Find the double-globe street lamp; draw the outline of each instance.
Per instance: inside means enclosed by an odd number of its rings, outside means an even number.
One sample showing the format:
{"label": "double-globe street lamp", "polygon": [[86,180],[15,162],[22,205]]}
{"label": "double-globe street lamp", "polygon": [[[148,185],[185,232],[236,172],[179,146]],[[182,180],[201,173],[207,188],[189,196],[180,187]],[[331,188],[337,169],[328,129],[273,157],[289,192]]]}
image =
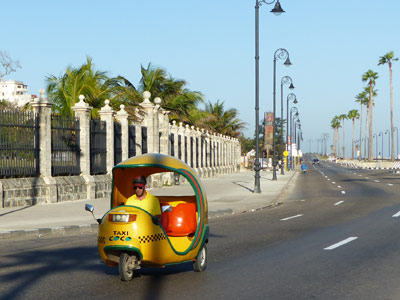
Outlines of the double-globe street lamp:
{"label": "double-globe street lamp", "polygon": [[[256,0],[255,11],[255,128],[256,150],[256,154],[254,166],[255,174],[255,180],[254,193],[261,193],[260,184],[260,172],[259,149],[259,8],[263,3],[268,4],[274,4],[275,0],[269,2],[264,0]],[[275,7],[271,10],[275,15],[279,15],[285,11],[281,8],[279,0],[276,0]]]}
{"label": "double-globe street lamp", "polygon": [[[293,137],[292,131],[294,119],[298,117],[298,111],[297,107],[292,107],[290,110],[290,139],[291,141],[289,151],[289,161],[290,169],[293,169],[292,163],[293,165],[292,157],[292,153],[293,149],[292,145]],[[292,113],[295,112],[295,114],[292,119]]]}
{"label": "double-globe street lamp", "polygon": [[[293,82],[290,76],[283,76],[281,80],[281,138],[283,143],[283,119],[284,121],[283,114],[283,85],[286,84],[290,84],[289,87],[290,90],[293,90],[294,88]],[[284,175],[285,163],[285,161],[283,157],[282,159],[282,163],[281,174]],[[286,120],[288,120],[288,110],[287,112],[287,116]],[[287,138],[286,140],[286,145],[287,143]],[[286,146],[285,149],[286,150],[287,150]]]}
{"label": "double-globe street lamp", "polygon": [[[277,59],[286,59],[284,63],[285,66],[290,66],[291,64],[289,57],[289,54],[287,50],[283,48],[280,48],[275,51],[274,55],[273,66],[273,150],[272,148],[273,154],[273,175],[272,180],[277,180],[276,171],[277,162],[276,161],[276,107],[276,63]],[[282,111],[282,115],[283,117],[283,113]]]}

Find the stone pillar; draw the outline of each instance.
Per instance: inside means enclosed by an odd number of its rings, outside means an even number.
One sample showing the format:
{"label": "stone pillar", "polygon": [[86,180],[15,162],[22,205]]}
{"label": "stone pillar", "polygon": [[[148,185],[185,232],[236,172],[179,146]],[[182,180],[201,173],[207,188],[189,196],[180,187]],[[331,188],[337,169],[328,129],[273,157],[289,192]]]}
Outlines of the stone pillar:
{"label": "stone pillar", "polygon": [[[191,131],[189,126],[187,123],[185,126],[184,137],[183,142],[184,140],[185,146],[184,159],[185,163],[191,166],[190,157],[191,153],[190,140]],[[186,140],[186,144],[185,142]]]}
{"label": "stone pillar", "polygon": [[[178,141],[178,128],[176,125],[176,120],[172,121],[172,125],[170,125],[170,134],[173,134],[174,138],[174,144],[172,145],[171,146],[170,152],[171,156],[178,157],[178,145],[177,147]],[[173,150],[172,148],[173,146]]]}
{"label": "stone pillar", "polygon": [[90,175],[90,116],[90,112],[92,108],[88,104],[84,102],[85,97],[82,95],[80,95],[79,98],[80,101],[73,106],[72,109],[75,113],[75,117],[79,119],[80,129],[80,167],[82,175]]}
{"label": "stone pillar", "polygon": [[180,121],[178,129],[177,144],[179,145],[179,138],[181,142],[181,148],[180,146],[181,152],[180,150],[181,156],[180,158],[179,155],[179,147],[178,148],[178,152],[176,153],[176,157],[181,160],[184,161],[184,150],[185,152],[184,146],[185,148],[184,141],[184,129],[182,121],[181,123]]}
{"label": "stone pillar", "polygon": [[139,114],[139,110],[136,108],[136,115],[138,119],[138,120],[133,122],[133,123],[135,126],[135,140],[136,154],[137,156],[142,154],[142,129],[141,131],[142,123],[143,119],[141,118]]}
{"label": "stone pillar", "polygon": [[159,108],[159,114],[158,112],[159,122],[159,132],[161,133],[160,142],[160,153],[164,154],[168,154],[170,153],[169,144],[170,124],[169,126],[169,111],[167,111],[161,108]]}
{"label": "stone pillar", "polygon": [[114,111],[109,105],[109,100],[105,100],[105,106],[101,108],[99,112],[101,120],[105,121],[106,123],[106,130],[107,152],[107,174],[111,174],[113,166],[114,166],[114,116],[115,112]]}
{"label": "stone pillar", "polygon": [[128,119],[129,115],[125,110],[125,105],[121,104],[120,107],[120,111],[118,111],[116,115],[116,119],[118,120],[121,125],[121,137],[122,157],[122,161],[123,161],[129,158],[129,126]]}
{"label": "stone pillar", "polygon": [[158,133],[159,135],[158,126],[158,116],[155,117],[155,112],[157,109],[151,101],[150,102],[151,93],[147,91],[143,92],[144,100],[140,105],[145,112],[145,114],[141,125],[147,127],[147,152],[150,153],[158,152],[158,142],[159,138]]}
{"label": "stone pillar", "polygon": [[88,104],[84,102],[85,97],[80,94],[79,99],[80,101],[73,106],[72,109],[75,113],[75,117],[79,119],[80,129],[80,163],[81,175],[84,179],[86,183],[87,189],[87,199],[95,199],[95,184],[93,176],[91,176],[90,171],[90,112],[92,108]]}
{"label": "stone pillar", "polygon": [[38,114],[40,128],[39,129],[39,169],[40,175],[44,180],[47,186],[46,201],[48,203],[52,203],[57,202],[57,193],[56,180],[52,177],[51,166],[52,161],[51,144],[51,112],[53,103],[45,97],[45,92],[42,88],[39,92],[41,97],[35,99],[32,103],[33,108],[35,113]]}

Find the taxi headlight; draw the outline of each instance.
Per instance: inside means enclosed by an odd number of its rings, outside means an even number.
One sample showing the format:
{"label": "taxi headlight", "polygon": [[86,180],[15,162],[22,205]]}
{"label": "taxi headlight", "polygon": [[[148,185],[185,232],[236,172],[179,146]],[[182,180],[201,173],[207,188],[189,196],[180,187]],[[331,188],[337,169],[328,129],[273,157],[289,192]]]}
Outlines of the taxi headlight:
{"label": "taxi headlight", "polygon": [[109,221],[114,222],[118,222],[125,223],[132,222],[136,220],[136,215],[134,214],[110,214],[109,217]]}

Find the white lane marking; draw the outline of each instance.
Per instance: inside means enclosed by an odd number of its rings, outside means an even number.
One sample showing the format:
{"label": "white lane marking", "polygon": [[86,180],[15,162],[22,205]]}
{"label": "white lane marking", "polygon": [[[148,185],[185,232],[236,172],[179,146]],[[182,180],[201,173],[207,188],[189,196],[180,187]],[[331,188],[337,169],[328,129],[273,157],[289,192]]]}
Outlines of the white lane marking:
{"label": "white lane marking", "polygon": [[303,214],[300,214],[293,216],[281,219],[281,221],[284,221],[289,220],[295,218],[297,218],[303,216]]}
{"label": "white lane marking", "polygon": [[362,177],[362,175],[359,175],[359,177]]}
{"label": "white lane marking", "polygon": [[345,201],[340,201],[334,204],[336,206],[341,204]]}
{"label": "white lane marking", "polygon": [[391,217],[399,217],[400,215],[400,211],[398,212]]}
{"label": "white lane marking", "polygon": [[331,179],[327,178],[328,181],[331,181],[329,180]]}
{"label": "white lane marking", "polygon": [[339,188],[341,188],[341,186],[336,186]]}
{"label": "white lane marking", "polygon": [[356,175],[358,174],[356,173],[352,173]]}
{"label": "white lane marking", "polygon": [[394,185],[390,183],[386,184],[389,186],[393,186]]}
{"label": "white lane marking", "polygon": [[325,178],[328,178],[328,176],[325,176]]}
{"label": "white lane marking", "polygon": [[335,182],[332,182],[332,184],[335,184]]}
{"label": "white lane marking", "polygon": [[339,247],[344,245],[348,243],[357,239],[359,237],[350,237],[342,241],[325,248],[323,249],[326,250],[332,250]]}
{"label": "white lane marking", "polygon": [[381,181],[377,180],[373,180],[378,183]]}
{"label": "white lane marking", "polygon": [[342,195],[343,194],[347,193],[345,191],[341,191]]}
{"label": "white lane marking", "polygon": [[367,179],[371,179],[369,177],[365,177]]}

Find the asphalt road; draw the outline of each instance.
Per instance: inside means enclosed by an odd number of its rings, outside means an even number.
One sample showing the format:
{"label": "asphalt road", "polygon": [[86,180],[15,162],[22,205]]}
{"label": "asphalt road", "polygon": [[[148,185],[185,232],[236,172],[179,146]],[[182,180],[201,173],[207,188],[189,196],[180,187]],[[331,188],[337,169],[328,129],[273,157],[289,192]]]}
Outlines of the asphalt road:
{"label": "asphalt road", "polygon": [[95,235],[72,236],[21,241],[11,240],[0,241],[0,299],[213,299],[349,299],[353,300],[400,299],[400,287],[398,283],[400,276],[400,212],[400,175],[391,174],[387,171],[372,171],[345,169],[333,164],[323,163],[315,166],[308,164],[307,174],[301,174],[296,182],[279,201],[283,204],[276,207],[237,215],[210,219],[211,234],[208,249],[209,255],[207,269],[202,273],[193,272],[190,264],[160,269],[142,270],[132,282],[120,282],[117,268],[109,268],[101,262],[97,251]]}

